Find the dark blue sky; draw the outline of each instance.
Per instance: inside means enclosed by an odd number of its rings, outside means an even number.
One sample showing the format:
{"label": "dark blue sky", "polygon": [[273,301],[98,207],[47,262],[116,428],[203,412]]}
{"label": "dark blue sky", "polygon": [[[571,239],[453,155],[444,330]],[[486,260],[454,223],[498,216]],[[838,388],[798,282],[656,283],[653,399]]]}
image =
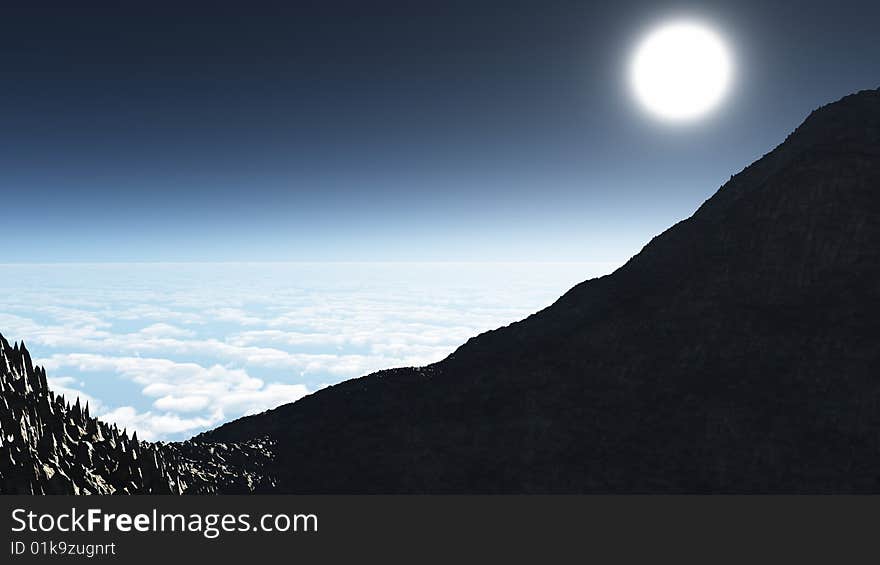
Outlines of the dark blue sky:
{"label": "dark blue sky", "polygon": [[[37,3],[5,6],[0,25],[0,198],[3,208],[3,261],[428,260],[617,260],[635,253],[651,236],[690,213],[731,175],[779,143],[814,108],[856,90],[880,87],[880,3],[872,1],[737,1],[712,3],[500,1],[494,2],[322,2]],[[626,62],[635,41],[650,25],[680,14],[705,18],[730,40],[737,59],[736,85],[720,110],[695,124],[673,126],[653,121],[632,101],[626,81]]]}

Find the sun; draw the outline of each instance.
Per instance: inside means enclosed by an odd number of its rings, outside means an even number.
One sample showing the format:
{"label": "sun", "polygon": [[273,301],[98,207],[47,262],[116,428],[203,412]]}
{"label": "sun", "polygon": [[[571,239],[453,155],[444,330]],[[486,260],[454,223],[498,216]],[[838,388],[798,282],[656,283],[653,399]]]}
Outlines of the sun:
{"label": "sun", "polygon": [[672,121],[690,121],[705,115],[720,103],[729,89],[733,72],[733,64],[730,52],[723,38],[707,25],[693,21],[673,21],[661,25],[646,35],[637,46],[630,64],[630,81],[635,96],[644,107],[657,117]]}

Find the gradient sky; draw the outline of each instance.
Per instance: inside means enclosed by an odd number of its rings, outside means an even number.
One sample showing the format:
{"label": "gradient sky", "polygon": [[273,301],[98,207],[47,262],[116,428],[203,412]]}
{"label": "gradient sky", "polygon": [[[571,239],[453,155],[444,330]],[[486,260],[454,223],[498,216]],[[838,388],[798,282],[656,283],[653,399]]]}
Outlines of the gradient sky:
{"label": "gradient sky", "polygon": [[[516,1],[396,2],[362,1],[270,2],[50,2],[9,4],[0,19],[0,189],[4,262],[102,261],[383,260],[521,260],[614,261],[633,254],[652,236],[693,211],[733,174],[775,146],[813,109],[853,91],[880,86],[880,3],[873,1],[744,1],[685,3]],[[630,96],[626,79],[627,59],[637,38],[654,24],[679,15],[699,16],[730,39],[738,63],[735,87],[720,110],[695,124],[671,126],[647,117]]]}

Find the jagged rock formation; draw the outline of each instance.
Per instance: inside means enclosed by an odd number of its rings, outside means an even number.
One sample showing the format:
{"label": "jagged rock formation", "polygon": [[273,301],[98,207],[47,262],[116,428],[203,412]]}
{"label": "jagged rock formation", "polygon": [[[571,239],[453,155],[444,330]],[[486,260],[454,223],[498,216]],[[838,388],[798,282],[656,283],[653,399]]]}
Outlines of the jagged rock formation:
{"label": "jagged rock formation", "polygon": [[78,398],[72,407],[65,399],[49,390],[44,369],[33,366],[31,358],[24,344],[11,346],[0,336],[0,455],[0,493],[52,494],[175,493],[182,491],[176,479],[172,477],[162,453],[153,446],[139,442],[134,434],[131,438],[125,432],[90,417],[88,404],[82,408]]}
{"label": "jagged rock formation", "polygon": [[160,450],[175,463],[174,468],[181,485],[181,491],[186,494],[245,494],[271,492],[277,487],[271,470],[274,450],[274,442],[263,436],[239,442],[198,442],[190,440],[177,443],[160,444]]}
{"label": "jagged rock formation", "polygon": [[12,346],[0,335],[0,494],[130,494],[239,493],[265,490],[273,486],[273,480],[265,474],[265,467],[271,456],[271,442],[258,439],[239,444],[207,443],[154,444],[139,441],[135,432],[130,438],[126,432],[90,416],[88,404],[82,407],[78,398],[72,407],[63,396],[54,394],[48,387],[45,369],[34,366],[24,343]]}
{"label": "jagged rock formation", "polygon": [[696,492],[880,492],[880,91],[864,91],[815,111],[782,145],[732,178],[691,217],[661,234],[614,274],[578,284],[551,306],[525,320],[470,340],[444,361],[427,367],[385,371],[334,386],[272,411],[234,421],[199,437],[203,440],[238,441],[266,433],[277,442],[278,491],[303,493]]}

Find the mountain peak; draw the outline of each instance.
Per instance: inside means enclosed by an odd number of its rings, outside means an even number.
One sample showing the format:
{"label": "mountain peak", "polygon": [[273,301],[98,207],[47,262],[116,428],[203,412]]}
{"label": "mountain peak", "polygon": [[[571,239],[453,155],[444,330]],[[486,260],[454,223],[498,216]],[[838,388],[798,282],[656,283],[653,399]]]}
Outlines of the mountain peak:
{"label": "mountain peak", "polygon": [[803,123],[789,137],[786,141],[794,141],[800,150],[808,145],[817,145],[833,151],[846,150],[849,144],[856,143],[875,145],[880,141],[880,89],[860,91],[820,107],[812,112]]}

